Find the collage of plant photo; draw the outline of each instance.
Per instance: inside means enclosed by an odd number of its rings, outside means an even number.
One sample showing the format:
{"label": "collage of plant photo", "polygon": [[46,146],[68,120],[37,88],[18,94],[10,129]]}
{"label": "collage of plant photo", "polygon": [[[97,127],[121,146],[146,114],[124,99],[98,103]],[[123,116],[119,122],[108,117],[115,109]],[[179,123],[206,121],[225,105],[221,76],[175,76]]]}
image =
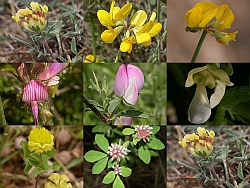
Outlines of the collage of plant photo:
{"label": "collage of plant photo", "polygon": [[34,1],[2,0],[0,4],[0,181],[0,188],[110,188],[204,188],[250,188],[250,71],[248,34],[249,34],[248,18],[250,2],[246,0],[237,1],[215,0],[193,0],[180,2],[172,0],[124,0],[58,0]]}

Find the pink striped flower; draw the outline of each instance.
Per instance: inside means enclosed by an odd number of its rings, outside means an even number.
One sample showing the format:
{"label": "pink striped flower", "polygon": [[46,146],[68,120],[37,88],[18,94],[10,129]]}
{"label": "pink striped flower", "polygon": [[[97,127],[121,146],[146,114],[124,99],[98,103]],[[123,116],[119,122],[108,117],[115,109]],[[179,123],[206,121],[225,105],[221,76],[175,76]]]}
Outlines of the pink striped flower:
{"label": "pink striped flower", "polygon": [[31,104],[32,111],[35,123],[35,124],[39,124],[38,117],[39,110],[38,107],[38,102],[43,102],[47,100],[48,98],[48,91],[50,88],[50,86],[56,85],[59,83],[59,79],[60,79],[57,75],[58,73],[64,69],[67,65],[66,63],[46,63],[46,65],[43,71],[38,75],[36,80],[33,79],[28,82],[28,84],[24,87],[22,100],[23,102]]}
{"label": "pink striped flower", "polygon": [[133,65],[129,64],[122,64],[119,68],[115,78],[114,85],[114,90],[117,96],[123,96],[124,100],[128,103],[133,105],[137,102],[138,96],[138,94],[142,88],[144,83],[144,76],[141,70],[137,67]]}

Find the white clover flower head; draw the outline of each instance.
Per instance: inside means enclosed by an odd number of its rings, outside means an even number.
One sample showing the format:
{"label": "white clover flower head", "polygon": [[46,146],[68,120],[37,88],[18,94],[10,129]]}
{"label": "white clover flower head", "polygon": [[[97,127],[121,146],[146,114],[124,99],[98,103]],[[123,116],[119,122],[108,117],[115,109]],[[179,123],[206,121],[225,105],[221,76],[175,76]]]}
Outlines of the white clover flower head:
{"label": "white clover flower head", "polygon": [[144,142],[149,141],[150,141],[149,136],[153,134],[151,131],[153,128],[147,125],[143,125],[141,126],[137,126],[135,129],[136,135],[134,136],[138,138],[138,140],[139,142],[142,138]]}
{"label": "white clover flower head", "polygon": [[117,164],[112,167],[114,170],[115,174],[117,174],[122,175],[121,168],[119,165],[120,164]]}
{"label": "white clover flower head", "polygon": [[117,143],[113,144],[112,142],[111,146],[108,147],[109,151],[106,153],[108,154],[112,157],[112,161],[114,159],[118,159],[116,160],[120,161],[120,158],[124,158],[127,154],[128,151],[127,148],[122,146],[123,145],[118,145]]}

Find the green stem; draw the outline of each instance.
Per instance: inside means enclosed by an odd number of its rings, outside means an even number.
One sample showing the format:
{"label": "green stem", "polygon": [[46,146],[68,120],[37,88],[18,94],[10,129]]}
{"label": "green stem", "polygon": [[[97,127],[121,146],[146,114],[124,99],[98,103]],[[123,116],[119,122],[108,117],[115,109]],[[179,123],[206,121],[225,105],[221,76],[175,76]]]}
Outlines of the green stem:
{"label": "green stem", "polygon": [[191,62],[192,63],[194,63],[195,62],[197,58],[202,45],[207,34],[207,32],[204,28],[204,30],[199,41],[193,56]]}
{"label": "green stem", "polygon": [[217,109],[213,123],[215,125],[221,125],[223,118],[225,115],[225,108],[221,106],[218,106]]}
{"label": "green stem", "polygon": [[1,94],[0,97],[0,125],[7,125],[4,113],[3,104],[2,103]]}
{"label": "green stem", "polygon": [[120,48],[117,53],[116,58],[114,63],[117,63],[119,60],[121,53]]}
{"label": "green stem", "polygon": [[96,62],[96,49],[95,34],[95,29],[93,17],[94,16],[90,15],[90,26],[92,38],[92,53],[94,57],[94,62]]}

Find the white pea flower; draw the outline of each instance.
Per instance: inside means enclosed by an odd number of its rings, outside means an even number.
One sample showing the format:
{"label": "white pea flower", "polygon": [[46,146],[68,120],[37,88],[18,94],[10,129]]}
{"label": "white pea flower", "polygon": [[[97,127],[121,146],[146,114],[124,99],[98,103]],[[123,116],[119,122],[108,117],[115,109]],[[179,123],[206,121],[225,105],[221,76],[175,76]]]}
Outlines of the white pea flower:
{"label": "white pea flower", "polygon": [[[200,124],[205,122],[206,121],[207,121],[211,114],[211,109],[218,105],[225,93],[226,86],[232,86],[233,84],[230,80],[226,72],[223,70],[214,66],[208,65],[202,67],[196,68],[192,70],[188,73],[188,76],[185,85],[185,87],[189,87],[195,84],[197,85],[194,97],[189,107],[188,113],[188,117],[189,121],[196,124]],[[211,96],[209,101],[206,90],[206,87],[213,89],[214,87],[214,92]]]}

